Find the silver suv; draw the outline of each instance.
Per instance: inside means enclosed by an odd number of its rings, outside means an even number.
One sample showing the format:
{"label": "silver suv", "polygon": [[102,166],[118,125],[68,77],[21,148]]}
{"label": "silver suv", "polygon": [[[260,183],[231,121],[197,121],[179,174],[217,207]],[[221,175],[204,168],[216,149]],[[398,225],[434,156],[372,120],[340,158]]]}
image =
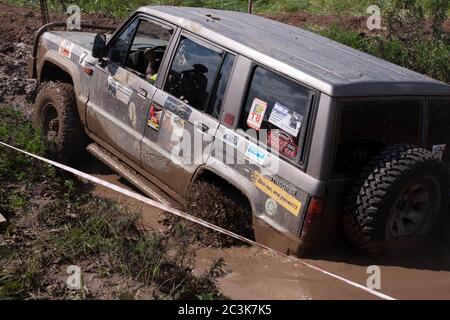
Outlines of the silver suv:
{"label": "silver suv", "polygon": [[430,232],[448,206],[449,174],[446,165],[450,159],[450,86],[337,43],[313,33],[257,16],[234,12],[194,8],[166,7],[142,7],[111,35],[84,32],[48,31],[53,25],[46,26],[38,33],[29,73],[42,84],[35,106],[34,122],[56,146],[59,155],[69,161],[78,160],[89,141],[93,141],[89,149],[144,191],[155,197],[167,195],[184,204],[194,199],[202,209],[226,216],[235,230],[281,251],[304,256],[313,249],[335,243],[344,232],[353,245],[367,254],[374,255],[409,246]]}

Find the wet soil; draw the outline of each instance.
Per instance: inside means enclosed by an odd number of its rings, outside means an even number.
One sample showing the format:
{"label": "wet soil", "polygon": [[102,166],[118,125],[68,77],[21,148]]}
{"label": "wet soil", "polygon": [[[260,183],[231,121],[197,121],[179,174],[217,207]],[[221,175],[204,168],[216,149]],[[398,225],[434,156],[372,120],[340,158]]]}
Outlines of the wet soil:
{"label": "wet soil", "polygon": [[[293,262],[254,247],[235,247],[224,249],[199,247],[197,251],[197,269],[202,270],[219,257],[225,258],[227,274],[218,281],[223,294],[234,299],[374,299],[374,296],[304,266],[299,263]],[[323,252],[311,259],[305,261],[356,282],[365,285],[368,278],[367,267],[371,265],[381,266],[381,291],[399,299],[450,299],[450,236],[447,230],[443,229],[435,237],[418,249],[407,253],[375,260],[361,256],[347,246],[340,246]],[[0,104],[10,104],[30,115],[35,91],[35,83],[27,79],[26,68],[26,59],[29,54],[34,31],[40,24],[40,18],[32,9],[20,8],[0,3],[0,31],[2,38],[0,45]],[[109,197],[134,209],[139,208],[142,212],[143,221],[147,228],[161,230],[165,228],[160,222],[162,218],[162,212],[146,206],[99,186],[90,186],[92,192],[103,197]],[[284,22],[300,26],[308,23],[328,25],[336,21],[336,17],[315,16],[301,12],[271,17]],[[81,169],[99,177],[124,187],[132,188],[125,181],[94,160],[90,160]],[[119,23],[115,19],[99,15],[90,17],[95,20],[101,19],[104,24],[113,25]],[[349,18],[346,25],[358,28],[362,18]],[[52,19],[64,18],[64,15],[53,15]],[[449,226],[449,217],[443,226]]]}

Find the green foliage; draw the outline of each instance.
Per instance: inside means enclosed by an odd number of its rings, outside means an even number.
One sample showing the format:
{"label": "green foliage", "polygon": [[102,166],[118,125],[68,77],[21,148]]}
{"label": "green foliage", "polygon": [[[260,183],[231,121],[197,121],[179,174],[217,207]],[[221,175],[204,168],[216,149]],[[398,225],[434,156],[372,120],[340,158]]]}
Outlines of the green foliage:
{"label": "green foliage", "polygon": [[330,28],[322,31],[321,34],[331,39],[391,62],[421,73],[426,74],[438,80],[445,82],[450,83],[450,65],[449,61],[450,53],[450,45],[443,41],[424,38],[415,39],[408,41],[403,41],[399,39],[386,39],[382,37],[375,37],[363,36],[356,32],[349,30],[345,30],[337,26],[334,26]]}
{"label": "green foliage", "polygon": [[[38,212],[32,223],[28,221],[23,227],[19,222],[13,229],[14,236],[19,239],[25,236],[30,243],[25,247],[19,247],[9,259],[10,263],[4,263],[9,266],[0,271],[0,298],[21,298],[36,290],[42,290],[43,283],[49,280],[45,270],[54,263],[79,265],[84,261],[95,261],[99,266],[98,274],[108,278],[113,274],[120,274],[138,281],[143,285],[156,288],[155,297],[162,299],[213,299],[219,296],[214,280],[217,275],[221,274],[222,260],[215,261],[208,271],[198,276],[193,275],[191,263],[192,253],[187,250],[188,243],[172,238],[171,234],[165,235],[154,231],[145,233],[139,225],[140,214],[131,213],[114,202],[95,197],[88,194],[83,194],[69,202],[65,199],[58,199],[47,205]],[[39,230],[38,236],[33,238],[30,234],[29,225]],[[121,295],[131,298],[133,294]],[[62,297],[68,292],[60,292]],[[86,298],[81,291],[81,299]]]}
{"label": "green foliage", "polygon": [[[41,135],[33,130],[30,123],[23,115],[9,107],[2,107],[0,109],[0,141],[35,154],[42,156],[46,154],[47,146]],[[6,179],[15,180],[21,182],[40,179],[47,176],[53,176],[54,170],[50,167],[25,155],[1,146],[0,159],[0,182]]]}

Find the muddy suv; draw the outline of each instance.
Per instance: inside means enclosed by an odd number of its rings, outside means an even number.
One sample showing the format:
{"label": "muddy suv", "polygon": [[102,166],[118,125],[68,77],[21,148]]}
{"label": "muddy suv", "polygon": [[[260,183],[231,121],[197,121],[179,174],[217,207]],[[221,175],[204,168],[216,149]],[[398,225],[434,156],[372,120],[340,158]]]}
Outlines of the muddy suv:
{"label": "muddy suv", "polygon": [[[429,233],[447,210],[449,193],[450,127],[450,86],[306,31],[257,16],[235,12],[190,8],[166,7],[142,7],[111,35],[82,32],[48,31],[52,25],[44,27],[38,34],[29,71],[41,84],[34,111],[34,121],[58,149],[58,154],[70,162],[79,159],[90,140],[89,150],[145,192],[163,201],[166,194],[184,204],[196,201],[196,208],[221,216],[225,226],[284,252],[303,255],[314,249],[336,243],[343,233],[358,250],[373,255],[412,245]],[[187,148],[179,145],[190,140]]]}

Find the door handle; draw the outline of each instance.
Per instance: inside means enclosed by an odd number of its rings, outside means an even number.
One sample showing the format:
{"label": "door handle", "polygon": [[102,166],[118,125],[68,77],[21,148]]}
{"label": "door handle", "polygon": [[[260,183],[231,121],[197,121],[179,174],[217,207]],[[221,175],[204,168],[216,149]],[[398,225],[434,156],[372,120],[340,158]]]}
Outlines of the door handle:
{"label": "door handle", "polygon": [[206,124],[202,123],[197,123],[196,125],[197,129],[198,129],[203,132],[205,133],[208,132],[209,128]]}
{"label": "door handle", "polygon": [[139,88],[138,91],[138,95],[139,95],[144,98],[147,98],[148,94],[148,93],[145,89],[141,88]]}

